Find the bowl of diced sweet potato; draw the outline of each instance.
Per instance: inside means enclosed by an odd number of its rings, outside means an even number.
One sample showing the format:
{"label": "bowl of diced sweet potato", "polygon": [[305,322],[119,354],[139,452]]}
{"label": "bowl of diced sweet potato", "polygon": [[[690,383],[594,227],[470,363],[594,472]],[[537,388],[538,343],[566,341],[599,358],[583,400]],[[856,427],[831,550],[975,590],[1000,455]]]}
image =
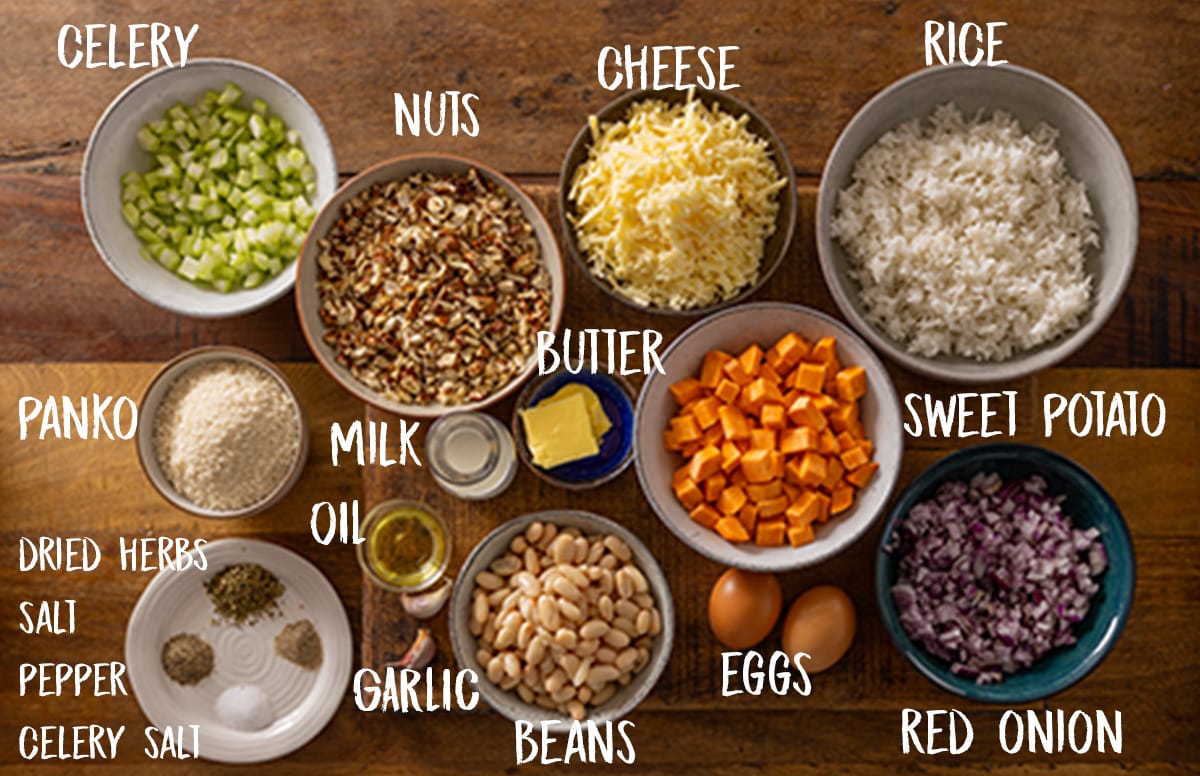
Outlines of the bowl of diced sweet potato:
{"label": "bowl of diced sweet potato", "polygon": [[846,326],[819,311],[793,304],[767,302],[740,306],[708,316],[681,334],[661,357],[664,370],[647,378],[637,404],[635,427],[637,473],[645,497],[668,528],[693,549],[719,563],[756,571],[781,571],[809,566],[834,555],[860,537],[884,510],[899,473],[903,442],[899,403],[887,370],[866,344]]}

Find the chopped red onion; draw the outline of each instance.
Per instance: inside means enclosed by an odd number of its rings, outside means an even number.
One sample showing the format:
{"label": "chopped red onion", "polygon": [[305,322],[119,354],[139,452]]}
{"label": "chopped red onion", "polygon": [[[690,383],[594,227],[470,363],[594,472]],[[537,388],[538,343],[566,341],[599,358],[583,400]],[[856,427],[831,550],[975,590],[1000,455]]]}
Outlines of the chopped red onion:
{"label": "chopped red onion", "polygon": [[1046,481],[1038,476],[1005,483],[995,474],[977,474],[970,482],[944,482],[933,499],[916,504],[899,522],[887,551],[899,553],[899,573],[890,593],[905,632],[932,654],[950,663],[952,673],[973,679],[979,684],[992,683],[1031,664],[1056,647],[1073,644],[1077,640],[1071,627],[1084,619],[1108,561],[1096,528],[1076,529],[1060,507],[1065,497],[1046,494]]}

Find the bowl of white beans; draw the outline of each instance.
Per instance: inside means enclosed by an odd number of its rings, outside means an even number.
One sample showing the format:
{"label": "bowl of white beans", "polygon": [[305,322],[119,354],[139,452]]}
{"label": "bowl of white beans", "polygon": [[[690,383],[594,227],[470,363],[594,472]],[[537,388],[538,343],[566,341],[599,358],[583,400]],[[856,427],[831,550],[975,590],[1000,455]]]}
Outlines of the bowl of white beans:
{"label": "bowl of white beans", "polygon": [[513,721],[558,722],[549,728],[563,730],[574,720],[590,720],[601,724],[621,720],[649,694],[669,659],[674,629],[674,610],[667,579],[648,549],[631,531],[604,517],[583,511],[555,510],[523,515],[495,529],[472,550],[462,569],[452,597],[449,617],[452,646],[459,667],[473,670],[480,678],[476,689],[492,708]]}

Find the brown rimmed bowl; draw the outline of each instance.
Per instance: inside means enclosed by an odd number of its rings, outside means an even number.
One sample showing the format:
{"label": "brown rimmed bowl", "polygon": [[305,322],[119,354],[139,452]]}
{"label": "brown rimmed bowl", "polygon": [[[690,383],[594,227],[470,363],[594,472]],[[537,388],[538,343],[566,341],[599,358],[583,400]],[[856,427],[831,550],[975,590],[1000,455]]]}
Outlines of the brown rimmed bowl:
{"label": "brown rimmed bowl", "polygon": [[552,229],[534,201],[514,182],[496,170],[471,159],[445,154],[405,155],[380,163],[362,172],[343,185],[323,207],[311,226],[297,264],[295,290],[297,312],[304,336],[317,360],[336,382],[360,400],[393,414],[419,418],[435,418],[453,411],[473,411],[487,407],[509,395],[537,369],[536,352],[531,353],[522,371],[505,385],[479,401],[455,405],[402,403],[389,398],[358,380],[350,370],[337,361],[335,350],[322,339],[326,328],[319,315],[320,295],[317,287],[319,242],[330,230],[348,201],[375,184],[404,180],[417,173],[424,172],[440,175],[464,174],[472,168],[503,190],[516,202],[534,230],[541,256],[551,280],[550,318],[547,329],[556,332],[561,321],[565,297],[565,275],[560,251]]}
{"label": "brown rimmed bowl", "polygon": [[[786,255],[796,228],[798,205],[795,172],[783,142],[762,116],[748,105],[724,92],[695,88],[695,99],[709,105],[716,103],[723,112],[736,116],[748,115],[747,129],[768,142],[773,160],[788,182],[780,192],[779,210],[776,216],[775,230],[765,242],[756,279],[731,298],[700,307],[681,309],[643,305],[631,299],[610,283],[592,272],[586,256],[576,242],[575,229],[571,221],[575,214],[575,207],[568,195],[572,180],[578,167],[587,160],[592,144],[590,122],[585,122],[576,135],[563,162],[559,184],[559,216],[564,245],[589,279],[606,294],[622,303],[639,310],[667,315],[696,317],[742,302],[761,288],[778,268]],[[601,126],[622,120],[633,104],[650,99],[657,99],[671,104],[686,102],[689,90],[646,90],[629,92],[607,104],[593,115]]]}
{"label": "brown rimmed bowl", "polygon": [[[246,517],[264,511],[279,502],[294,486],[299,479],[307,459],[309,444],[309,432],[306,414],[295,390],[282,372],[268,360],[255,352],[235,346],[203,346],[182,353],[163,365],[151,380],[140,401],[136,445],[140,464],[148,480],[161,496],[176,507],[199,517],[226,519]],[[248,363],[261,369],[277,381],[293,404],[299,434],[297,451],[285,477],[265,496],[256,502],[235,510],[216,510],[197,505],[175,490],[161,468],[155,450],[154,439],[157,414],[163,400],[179,378],[192,369],[204,363],[230,361]]]}

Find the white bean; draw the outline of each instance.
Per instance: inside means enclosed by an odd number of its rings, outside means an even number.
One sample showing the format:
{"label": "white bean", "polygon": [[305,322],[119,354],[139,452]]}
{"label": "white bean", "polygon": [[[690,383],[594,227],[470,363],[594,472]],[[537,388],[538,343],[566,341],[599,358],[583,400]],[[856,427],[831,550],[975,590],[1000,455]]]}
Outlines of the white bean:
{"label": "white bean", "polygon": [[504,580],[499,576],[493,573],[486,571],[482,571],[477,574],[475,579],[476,585],[487,590],[496,590],[504,586]]}
{"label": "white bean", "polygon": [[583,624],[579,630],[579,635],[585,639],[598,639],[604,636],[609,630],[609,625],[601,619],[592,619]]}

